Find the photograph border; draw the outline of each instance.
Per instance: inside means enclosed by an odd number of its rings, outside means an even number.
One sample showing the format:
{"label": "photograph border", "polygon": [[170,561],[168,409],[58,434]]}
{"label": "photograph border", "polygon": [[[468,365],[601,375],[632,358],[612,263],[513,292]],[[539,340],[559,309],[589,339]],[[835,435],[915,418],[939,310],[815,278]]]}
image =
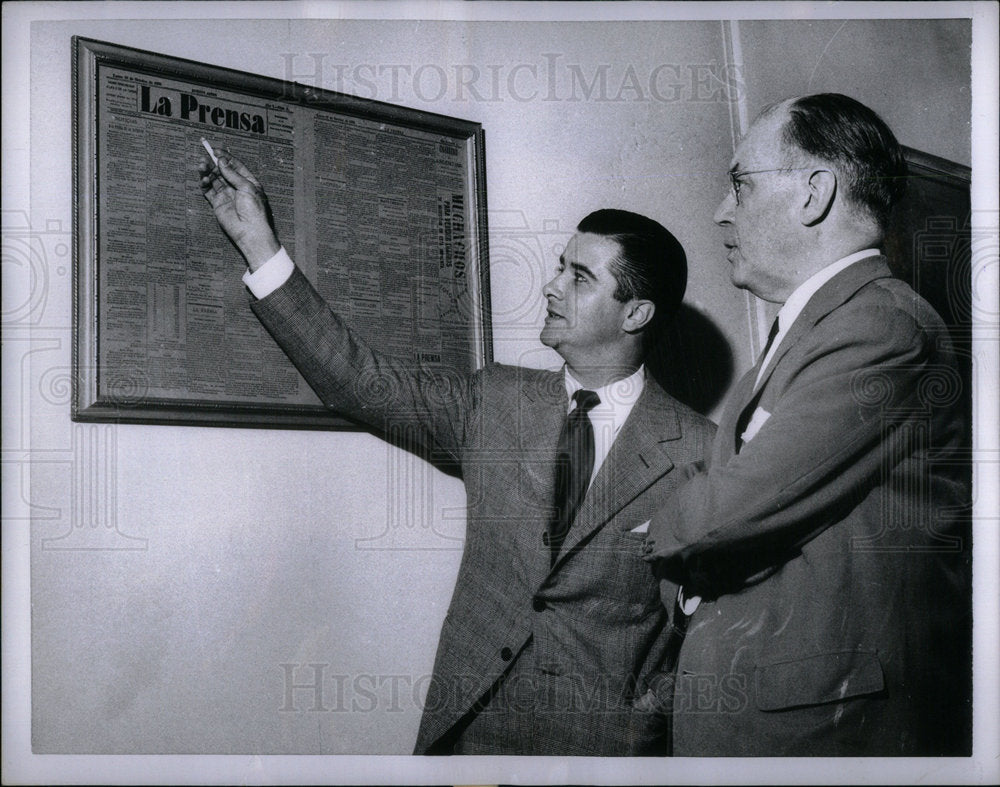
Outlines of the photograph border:
{"label": "photograph border", "polygon": [[[623,760],[587,758],[418,758],[406,756],[296,755],[43,755],[33,753],[30,738],[30,566],[29,555],[31,502],[17,484],[4,484],[3,549],[3,782],[27,784],[204,784],[331,783],[412,784],[559,783],[648,784],[962,783],[993,784],[1000,774],[998,723],[998,573],[991,570],[1000,555],[1000,505],[997,389],[987,375],[995,375],[1000,345],[998,330],[997,191],[997,5],[983,0],[965,3],[703,3],[487,3],[457,6],[452,3],[331,3],[329,7],[254,3],[251,15],[241,3],[135,2],[29,2],[4,5],[4,130],[4,212],[22,211],[33,202],[33,190],[44,191],[44,174],[29,180],[29,98],[35,83],[30,70],[31,28],[36,22],[199,17],[207,21],[226,17],[280,19],[299,13],[302,20],[334,12],[346,18],[428,18],[479,21],[576,17],[593,21],[619,19],[729,19],[970,18],[973,25],[972,68],[972,229],[981,234],[971,253],[974,273],[980,273],[984,296],[972,341],[987,374],[977,383],[975,469],[977,478],[975,555],[982,569],[973,576],[977,619],[975,638],[974,754],[967,758],[806,758]],[[5,462],[42,463],[36,446],[5,447]],[[5,425],[26,429],[34,413],[5,408]],[[21,384],[20,370],[5,360],[4,391],[16,391]]]}

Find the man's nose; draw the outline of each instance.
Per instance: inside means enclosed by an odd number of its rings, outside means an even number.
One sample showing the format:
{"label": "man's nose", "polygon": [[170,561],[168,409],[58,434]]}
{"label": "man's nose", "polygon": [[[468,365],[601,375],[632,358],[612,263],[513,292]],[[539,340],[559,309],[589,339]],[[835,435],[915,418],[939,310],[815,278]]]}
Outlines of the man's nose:
{"label": "man's nose", "polygon": [[560,276],[557,274],[545,284],[542,291],[545,298],[551,298],[560,299],[562,296],[562,289],[560,283]]}
{"label": "man's nose", "polygon": [[728,189],[727,192],[719,204],[713,216],[713,221],[717,224],[722,225],[732,222],[733,212],[735,205],[735,197]]}

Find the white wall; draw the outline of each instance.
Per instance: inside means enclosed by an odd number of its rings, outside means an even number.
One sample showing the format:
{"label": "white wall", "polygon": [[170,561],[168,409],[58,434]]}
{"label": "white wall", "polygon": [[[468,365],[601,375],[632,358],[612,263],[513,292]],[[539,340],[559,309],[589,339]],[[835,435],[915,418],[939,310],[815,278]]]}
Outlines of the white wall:
{"label": "white wall", "polygon": [[971,88],[970,84],[971,20],[845,20],[786,21],[779,24],[761,21],[739,23],[740,37],[744,44],[744,72],[751,115],[769,103],[794,95],[827,92],[846,92],[879,113],[905,145],[970,167]]}
{"label": "white wall", "polygon": [[[284,79],[289,61],[300,82],[316,68],[310,53],[324,54],[321,85],[480,122],[486,127],[495,356],[501,362],[553,367],[559,360],[536,341],[543,311],[538,291],[574,223],[595,207],[616,206],[650,214],[672,229],[687,249],[691,271],[687,302],[714,324],[731,347],[736,374],[751,364],[751,308],[743,294],[731,288],[711,219],[732,147],[731,106],[713,87],[725,72],[724,24],[717,22],[631,24],[255,21],[210,24],[197,20],[36,24],[32,29],[30,227],[42,249],[27,341],[5,347],[24,372],[19,405],[31,417],[19,438],[32,452],[32,678],[35,752],[407,753],[420,718],[412,687],[428,674],[460,556],[464,495],[461,485],[365,434],[180,427],[82,425],[70,423],[67,381],[71,348],[71,272],[67,254],[71,222],[70,35],[81,35]],[[908,144],[962,160],[966,112],[915,115],[905,111],[922,86],[910,84],[907,68],[937,52],[946,84],[967,82],[967,63],[951,54],[962,34],[921,22],[921,52],[900,50],[892,22],[867,27],[864,41],[892,50],[893,69],[883,69],[878,58],[828,72],[824,58],[811,84],[860,96],[876,77],[890,82],[880,105]],[[751,81],[748,106],[765,100],[782,73],[806,73],[814,66],[812,46],[784,48],[780,69],[773,42],[786,39],[785,27],[761,24],[739,33]],[[479,99],[451,80],[441,97],[430,68],[419,86],[404,78],[396,95],[387,76],[368,89],[361,80],[333,83],[336,64],[386,66],[479,67]],[[294,692],[295,711],[285,711],[284,664],[323,664],[327,708],[360,706],[361,710],[314,712],[310,691]],[[573,67],[589,80],[606,68],[608,89],[573,93]],[[374,711],[364,693],[382,676]],[[295,682],[309,683],[312,667],[296,670]],[[73,480],[95,499],[73,497]],[[549,64],[557,77],[554,93],[548,87]],[[96,549],[62,549],[83,542]]]}

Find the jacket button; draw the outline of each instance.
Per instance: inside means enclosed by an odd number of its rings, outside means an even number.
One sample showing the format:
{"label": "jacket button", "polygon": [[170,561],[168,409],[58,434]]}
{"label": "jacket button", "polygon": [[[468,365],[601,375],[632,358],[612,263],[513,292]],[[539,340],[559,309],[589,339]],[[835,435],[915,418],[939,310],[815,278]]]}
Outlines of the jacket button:
{"label": "jacket button", "polygon": [[503,647],[500,652],[500,655],[503,661],[510,661],[513,655],[512,650],[508,647]]}
{"label": "jacket button", "polygon": [[550,537],[548,532],[544,532],[542,536],[542,541],[544,546],[549,547],[550,545]]}
{"label": "jacket button", "polygon": [[534,598],[532,604],[533,608],[536,612],[540,612],[546,609],[546,603],[543,599],[539,598]]}

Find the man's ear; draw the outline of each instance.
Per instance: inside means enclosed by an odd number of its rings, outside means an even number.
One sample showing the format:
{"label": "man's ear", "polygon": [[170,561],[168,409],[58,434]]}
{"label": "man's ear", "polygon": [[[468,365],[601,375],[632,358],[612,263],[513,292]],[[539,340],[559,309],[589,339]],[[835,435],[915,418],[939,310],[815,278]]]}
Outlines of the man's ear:
{"label": "man's ear", "polygon": [[622,325],[622,329],[628,333],[635,333],[640,331],[652,321],[655,311],[655,304],[649,300],[632,299],[629,303]]}
{"label": "man's ear", "polygon": [[814,226],[825,219],[833,205],[837,190],[837,179],[835,173],[829,170],[823,169],[813,171],[806,182],[805,194],[800,213],[802,223],[806,226]]}

